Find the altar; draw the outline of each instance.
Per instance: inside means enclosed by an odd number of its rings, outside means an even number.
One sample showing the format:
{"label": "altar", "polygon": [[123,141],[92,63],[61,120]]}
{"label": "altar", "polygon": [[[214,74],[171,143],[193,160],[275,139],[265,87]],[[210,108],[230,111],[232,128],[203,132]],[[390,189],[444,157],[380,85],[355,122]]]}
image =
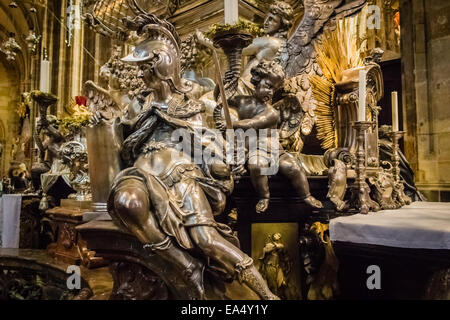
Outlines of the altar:
{"label": "altar", "polygon": [[[449,299],[450,285],[449,277],[450,271],[450,206],[446,203],[424,202],[415,202],[400,209],[372,212],[367,215],[356,215],[331,219],[330,224],[330,238],[339,261],[339,280],[342,298],[361,299]],[[368,289],[367,280],[372,274],[374,269],[369,269],[370,265],[379,268],[380,284],[380,289]]]}
{"label": "altar", "polygon": [[43,241],[42,232],[42,228],[41,214],[38,208],[40,199],[37,194],[3,194],[0,198],[0,248],[32,248],[36,249],[40,247]]}
{"label": "altar", "polygon": [[[366,215],[359,214],[351,216],[335,218],[330,220],[330,239],[334,242],[344,242],[360,244],[371,244],[389,247],[418,249],[441,250],[450,250],[450,205],[447,203],[425,202],[415,202],[402,208],[393,210],[384,210],[377,212],[372,212]],[[450,251],[448,253],[450,257]]]}

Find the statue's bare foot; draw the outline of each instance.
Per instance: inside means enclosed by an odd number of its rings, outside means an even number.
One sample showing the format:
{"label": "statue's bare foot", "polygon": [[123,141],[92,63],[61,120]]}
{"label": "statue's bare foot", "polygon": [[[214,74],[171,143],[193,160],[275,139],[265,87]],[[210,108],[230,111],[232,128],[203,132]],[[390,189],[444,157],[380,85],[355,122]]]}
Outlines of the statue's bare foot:
{"label": "statue's bare foot", "polygon": [[269,203],[269,199],[262,199],[260,200],[259,200],[256,206],[256,212],[259,213],[263,213],[267,210]]}
{"label": "statue's bare foot", "polygon": [[322,208],[323,206],[321,202],[310,195],[304,199],[305,203],[312,207],[317,208]]}

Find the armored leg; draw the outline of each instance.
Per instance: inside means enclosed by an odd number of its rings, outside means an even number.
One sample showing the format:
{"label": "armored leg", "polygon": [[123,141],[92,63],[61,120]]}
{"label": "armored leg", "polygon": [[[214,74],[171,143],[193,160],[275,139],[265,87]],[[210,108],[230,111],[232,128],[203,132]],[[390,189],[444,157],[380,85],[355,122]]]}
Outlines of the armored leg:
{"label": "armored leg", "polygon": [[243,282],[263,299],[268,300],[278,299],[278,297],[273,294],[268,287],[267,284],[255,267],[252,259],[231,243],[222,237],[215,228],[208,226],[195,226],[190,228],[190,233],[193,240],[203,253],[218,263],[230,274],[237,274],[239,281]]}
{"label": "armored leg", "polygon": [[124,226],[138,238],[144,244],[144,248],[148,248],[151,252],[156,254],[176,267],[191,286],[193,292],[190,296],[194,298],[200,299],[204,298],[203,277],[203,270],[204,266],[185,251],[180,249],[171,239],[161,231],[158,224],[150,210],[150,204],[145,185],[141,181],[134,179],[128,179],[121,182],[115,189],[113,210],[110,211],[111,216],[119,223]]}
{"label": "armored leg", "polygon": [[253,263],[249,266],[242,268],[240,264],[237,267],[239,281],[244,283],[254,291],[264,300],[281,300],[277,296],[272,293],[268,287],[266,282],[256,268]]}

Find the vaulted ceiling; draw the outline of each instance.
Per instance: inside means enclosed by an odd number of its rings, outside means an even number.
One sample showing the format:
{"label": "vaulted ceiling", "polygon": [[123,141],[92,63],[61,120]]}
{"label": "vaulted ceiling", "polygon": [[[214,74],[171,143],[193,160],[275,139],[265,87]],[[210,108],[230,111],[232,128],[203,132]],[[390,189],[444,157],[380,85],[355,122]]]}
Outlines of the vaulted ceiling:
{"label": "vaulted ceiling", "polygon": [[[7,61],[4,53],[0,53],[0,62],[2,62],[7,70],[17,73],[20,82],[29,72],[31,56],[27,49],[27,44],[25,40],[28,35],[30,30],[34,30],[37,35],[41,34],[42,19],[47,0],[19,0],[15,1],[7,0],[0,0],[0,43],[2,43],[8,39],[11,33],[15,33],[15,39],[22,49],[18,53],[16,59],[13,61]],[[14,2],[17,7],[13,6]],[[36,8],[35,12],[32,8]]]}

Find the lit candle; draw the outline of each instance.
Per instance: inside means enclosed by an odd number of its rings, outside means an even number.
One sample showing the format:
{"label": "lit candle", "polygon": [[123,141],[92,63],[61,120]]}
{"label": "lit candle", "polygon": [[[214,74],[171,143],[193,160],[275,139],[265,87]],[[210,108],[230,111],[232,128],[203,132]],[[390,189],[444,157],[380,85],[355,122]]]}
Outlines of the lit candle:
{"label": "lit candle", "polygon": [[358,117],[358,121],[366,121],[366,77],[367,71],[365,70],[360,70],[359,73],[359,100]]}
{"label": "lit candle", "polygon": [[395,132],[399,131],[398,114],[398,93],[395,91],[394,90],[391,94],[392,110],[392,130]]}

